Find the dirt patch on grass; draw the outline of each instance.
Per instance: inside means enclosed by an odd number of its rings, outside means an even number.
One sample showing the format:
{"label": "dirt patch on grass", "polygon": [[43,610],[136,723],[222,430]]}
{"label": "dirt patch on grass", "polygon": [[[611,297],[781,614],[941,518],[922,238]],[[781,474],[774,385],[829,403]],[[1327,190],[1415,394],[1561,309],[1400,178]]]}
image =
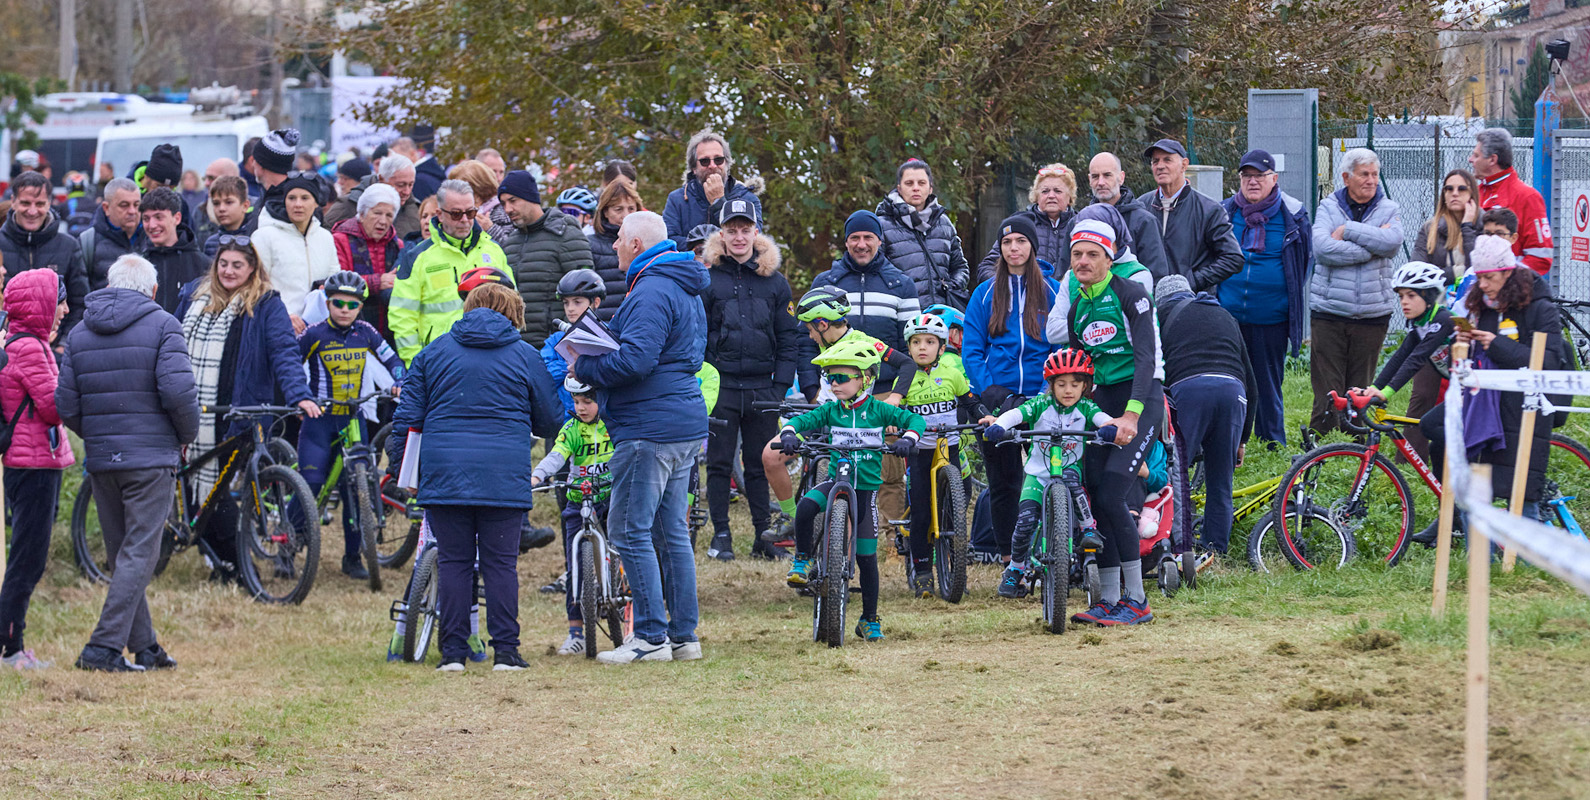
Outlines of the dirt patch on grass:
{"label": "dirt patch on grass", "polygon": [[1381,629],[1372,629],[1363,633],[1354,635],[1343,640],[1342,644],[1346,649],[1357,652],[1369,652],[1393,648],[1398,646],[1402,640],[1402,636],[1398,632]]}

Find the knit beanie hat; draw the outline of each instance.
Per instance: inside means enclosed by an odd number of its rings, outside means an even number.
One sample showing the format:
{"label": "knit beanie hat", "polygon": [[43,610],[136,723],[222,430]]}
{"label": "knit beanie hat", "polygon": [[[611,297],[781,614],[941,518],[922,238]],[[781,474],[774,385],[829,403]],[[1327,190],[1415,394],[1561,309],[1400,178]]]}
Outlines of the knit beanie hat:
{"label": "knit beanie hat", "polygon": [[319,205],[324,199],[320,182],[314,174],[306,173],[297,176],[288,178],[276,188],[282,198],[295,189],[302,189],[307,190]]}
{"label": "knit beanie hat", "polygon": [[347,177],[353,180],[361,180],[371,174],[372,170],[369,163],[360,158],[350,158],[340,164],[337,171],[339,175]]}
{"label": "knit beanie hat", "polygon": [[864,210],[858,210],[849,216],[845,224],[844,233],[846,238],[855,233],[862,232],[869,232],[882,239],[882,234],[881,224],[878,218],[872,211]]}
{"label": "knit beanie hat", "polygon": [[531,203],[540,204],[541,200],[537,183],[533,175],[525,170],[514,170],[506,172],[498,190],[499,195],[505,194],[519,198]]}
{"label": "knit beanie hat", "polygon": [[1183,294],[1190,294],[1192,290],[1189,282],[1186,277],[1178,274],[1172,274],[1160,279],[1155,285],[1153,293],[1157,307],[1164,308],[1175,296]]}
{"label": "knit beanie hat", "polygon": [[182,156],[179,146],[167,143],[163,143],[154,148],[145,169],[145,177],[162,185],[174,185],[180,182],[183,166]]}
{"label": "knit beanie hat", "polygon": [[1001,222],[998,232],[998,239],[1002,240],[1006,235],[1015,234],[1025,237],[1032,247],[1036,248],[1038,243],[1036,227],[1028,215],[1020,213],[1007,218]]}
{"label": "knit beanie hat", "polygon": [[1508,271],[1516,268],[1518,263],[1511,246],[1504,238],[1492,235],[1481,235],[1476,237],[1474,248],[1470,257],[1473,273]]}
{"label": "knit beanie hat", "polygon": [[1114,256],[1116,245],[1116,232],[1108,223],[1094,219],[1079,219],[1073,226],[1070,239],[1072,245],[1080,241],[1090,242],[1098,245],[1103,248],[1106,253]]}
{"label": "knit beanie hat", "polygon": [[292,128],[284,128],[272,131],[257,144],[252,154],[255,162],[262,170],[284,175],[293,170],[293,163],[300,137],[299,131]]}

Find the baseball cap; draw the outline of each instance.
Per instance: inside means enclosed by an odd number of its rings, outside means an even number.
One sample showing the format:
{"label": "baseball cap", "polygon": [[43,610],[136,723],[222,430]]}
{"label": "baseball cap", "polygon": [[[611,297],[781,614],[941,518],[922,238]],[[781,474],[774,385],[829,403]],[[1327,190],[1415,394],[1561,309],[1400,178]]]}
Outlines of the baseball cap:
{"label": "baseball cap", "polygon": [[1187,154],[1185,149],[1181,143],[1173,139],[1167,138],[1162,138],[1146,148],[1143,152],[1144,159],[1151,159],[1155,150],[1159,150],[1186,158]]}
{"label": "baseball cap", "polygon": [[746,219],[754,224],[758,224],[755,207],[748,201],[741,199],[735,199],[725,202],[720,213],[719,226],[726,226],[728,222],[734,219]]}
{"label": "baseball cap", "polygon": [[1249,150],[1243,157],[1239,165],[1239,169],[1250,168],[1263,172],[1270,172],[1275,170],[1275,160],[1267,151],[1260,149]]}

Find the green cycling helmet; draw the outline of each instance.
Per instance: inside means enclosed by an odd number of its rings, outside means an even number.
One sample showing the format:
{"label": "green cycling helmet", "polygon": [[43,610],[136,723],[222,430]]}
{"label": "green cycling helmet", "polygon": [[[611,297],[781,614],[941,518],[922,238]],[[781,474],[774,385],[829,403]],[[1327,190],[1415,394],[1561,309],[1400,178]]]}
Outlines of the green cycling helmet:
{"label": "green cycling helmet", "polygon": [[836,343],[811,360],[813,364],[820,367],[845,366],[856,368],[864,374],[872,374],[876,373],[886,347],[883,343],[859,338],[847,338]]}
{"label": "green cycling helmet", "polygon": [[819,320],[826,320],[832,322],[843,320],[850,314],[851,307],[846,294],[835,286],[819,286],[811,289],[801,298],[796,308],[796,318],[803,323],[810,323]]}

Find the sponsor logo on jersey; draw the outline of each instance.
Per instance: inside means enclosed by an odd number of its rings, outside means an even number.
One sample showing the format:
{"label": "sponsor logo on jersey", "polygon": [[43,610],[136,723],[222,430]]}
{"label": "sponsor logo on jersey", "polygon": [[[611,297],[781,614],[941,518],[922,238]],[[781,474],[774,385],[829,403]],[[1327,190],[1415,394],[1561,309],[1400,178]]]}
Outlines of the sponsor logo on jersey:
{"label": "sponsor logo on jersey", "polygon": [[1114,338],[1118,332],[1117,326],[1112,322],[1104,320],[1098,320],[1089,324],[1082,333],[1082,340],[1086,345],[1096,347]]}
{"label": "sponsor logo on jersey", "polygon": [[1150,304],[1147,298],[1140,298],[1135,305],[1136,310],[1140,315],[1148,312]]}

